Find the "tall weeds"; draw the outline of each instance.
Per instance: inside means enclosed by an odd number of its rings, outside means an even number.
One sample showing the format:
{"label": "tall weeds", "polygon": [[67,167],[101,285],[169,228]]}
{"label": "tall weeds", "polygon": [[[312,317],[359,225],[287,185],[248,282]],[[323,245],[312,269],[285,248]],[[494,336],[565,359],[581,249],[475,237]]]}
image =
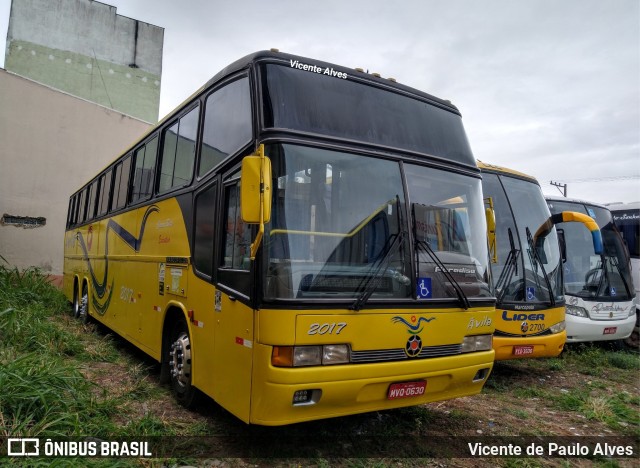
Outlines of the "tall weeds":
{"label": "tall weeds", "polygon": [[49,436],[80,435],[85,432],[89,424],[93,426],[102,409],[93,396],[91,385],[78,370],[77,364],[63,357],[79,353],[82,347],[75,336],[56,323],[56,318],[68,311],[68,304],[62,293],[48,282],[47,278],[36,269],[29,269],[23,272],[0,264],[0,436]]}

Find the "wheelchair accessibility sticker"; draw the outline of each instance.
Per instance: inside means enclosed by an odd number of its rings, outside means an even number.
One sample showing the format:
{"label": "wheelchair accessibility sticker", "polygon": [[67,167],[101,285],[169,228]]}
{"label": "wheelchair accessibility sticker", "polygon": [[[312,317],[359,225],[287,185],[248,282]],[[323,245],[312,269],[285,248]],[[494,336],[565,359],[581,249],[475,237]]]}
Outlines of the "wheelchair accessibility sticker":
{"label": "wheelchair accessibility sticker", "polygon": [[431,278],[418,278],[417,291],[417,298],[421,299],[432,298],[432,289]]}
{"label": "wheelchair accessibility sticker", "polygon": [[531,301],[535,300],[536,296],[535,295],[535,288],[533,287],[527,287],[526,290],[526,299],[527,301]]}

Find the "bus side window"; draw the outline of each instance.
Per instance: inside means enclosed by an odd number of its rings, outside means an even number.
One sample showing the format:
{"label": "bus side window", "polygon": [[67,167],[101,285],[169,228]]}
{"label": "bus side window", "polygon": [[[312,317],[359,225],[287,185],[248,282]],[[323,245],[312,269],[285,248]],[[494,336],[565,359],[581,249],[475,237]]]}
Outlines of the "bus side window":
{"label": "bus side window", "polygon": [[202,176],[230,155],[236,152],[250,141],[252,136],[252,121],[249,82],[248,78],[244,77],[216,90],[207,98],[205,107],[204,126],[198,176]]}
{"label": "bus side window", "polygon": [[129,180],[131,161],[131,157],[129,154],[124,160],[116,165],[113,189],[113,193],[111,207],[111,211],[113,211],[124,207],[127,200],[127,192]]}
{"label": "bus side window", "polygon": [[85,216],[86,212],[86,197],[87,189],[83,189],[80,195],[79,204],[78,218],[77,219],[78,224],[83,224],[86,218]]}
{"label": "bus side window", "polygon": [[135,151],[135,166],[130,197],[132,204],[139,200],[145,200],[151,197],[153,184],[153,177],[157,153],[157,136]]}
{"label": "bus side window", "polygon": [[77,194],[73,196],[72,212],[70,220],[70,226],[74,226],[77,224],[78,212],[78,208],[79,194]]}
{"label": "bus side window", "polygon": [[158,190],[159,193],[165,192],[171,189],[185,186],[191,183],[195,158],[196,139],[199,119],[199,107],[196,107],[183,116],[170,127],[164,131],[162,146],[162,159],[160,163],[160,168]]}
{"label": "bus side window", "polygon": [[73,225],[73,211],[75,199],[76,198],[72,196],[69,201],[67,216],[67,221],[66,225],[67,229]]}
{"label": "bus side window", "polygon": [[98,210],[98,216],[105,215],[108,211],[109,201],[111,192],[112,176],[112,171],[110,168],[101,178],[101,193]]}
{"label": "bus side window", "polygon": [[250,288],[250,249],[252,238],[252,228],[242,220],[240,206],[240,196],[239,181],[237,180],[225,187],[224,194],[224,216],[222,220],[222,240],[220,256],[220,263],[217,280],[221,283],[249,297]]}
{"label": "bus side window", "polygon": [[195,221],[194,250],[193,254],[195,267],[198,272],[211,278],[213,274],[214,244],[216,205],[216,196],[217,184],[213,184],[208,188],[198,194],[195,201]]}
{"label": "bus side window", "polygon": [[87,215],[86,217],[87,221],[91,221],[95,216],[97,204],[98,181],[96,180],[92,182],[89,188],[89,195],[87,207]]}
{"label": "bus side window", "polygon": [[222,267],[237,270],[249,270],[249,261],[251,240],[252,240],[250,227],[242,221],[240,206],[240,195],[239,184],[236,183],[226,188],[226,210],[224,238],[224,255]]}

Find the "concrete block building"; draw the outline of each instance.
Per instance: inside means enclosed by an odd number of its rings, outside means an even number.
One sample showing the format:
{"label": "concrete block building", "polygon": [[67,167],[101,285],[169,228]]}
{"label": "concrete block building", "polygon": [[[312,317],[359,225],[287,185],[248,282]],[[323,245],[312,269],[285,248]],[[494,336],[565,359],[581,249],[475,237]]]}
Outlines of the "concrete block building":
{"label": "concrete block building", "polygon": [[12,0],[5,58],[5,69],[38,82],[151,123],[158,122],[164,29],[144,22],[118,15],[115,7],[91,0]]}
{"label": "concrete block building", "polygon": [[34,265],[54,277],[62,274],[64,236],[69,196],[140,137],[158,119],[163,33],[162,28],[117,15],[115,7],[88,0],[12,0],[4,70],[0,69],[0,254],[10,265],[23,269]]}

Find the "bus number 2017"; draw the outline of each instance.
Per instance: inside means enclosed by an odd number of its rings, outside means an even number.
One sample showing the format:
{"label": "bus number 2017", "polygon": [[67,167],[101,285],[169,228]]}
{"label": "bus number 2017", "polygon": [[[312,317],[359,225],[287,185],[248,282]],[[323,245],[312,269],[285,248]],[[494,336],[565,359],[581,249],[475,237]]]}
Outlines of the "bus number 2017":
{"label": "bus number 2017", "polygon": [[332,334],[335,332],[336,335],[340,334],[347,324],[343,322],[338,323],[326,323],[322,324],[316,323],[311,324],[307,335],[319,335]]}

